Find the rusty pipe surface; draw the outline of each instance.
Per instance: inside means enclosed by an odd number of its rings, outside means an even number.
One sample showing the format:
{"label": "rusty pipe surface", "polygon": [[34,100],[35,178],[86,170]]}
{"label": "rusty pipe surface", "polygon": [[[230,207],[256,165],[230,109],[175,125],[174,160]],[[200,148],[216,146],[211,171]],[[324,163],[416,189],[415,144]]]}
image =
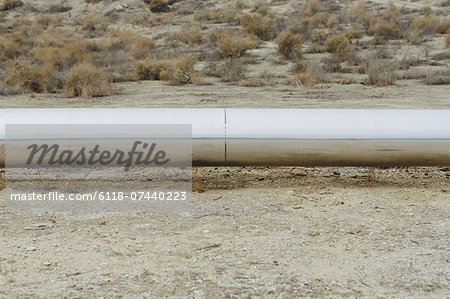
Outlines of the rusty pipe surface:
{"label": "rusty pipe surface", "polygon": [[325,109],[152,109],[145,108],[125,109],[96,109],[59,108],[55,109],[0,109],[0,165],[4,165],[5,124],[192,124],[192,166],[241,166],[246,165],[285,166],[450,166],[450,110],[375,110]]}

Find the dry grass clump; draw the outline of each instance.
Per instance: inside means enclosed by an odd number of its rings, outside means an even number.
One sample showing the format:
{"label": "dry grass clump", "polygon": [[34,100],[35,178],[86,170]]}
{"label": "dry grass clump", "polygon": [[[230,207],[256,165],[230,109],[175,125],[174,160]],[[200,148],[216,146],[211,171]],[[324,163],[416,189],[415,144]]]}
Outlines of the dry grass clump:
{"label": "dry grass clump", "polygon": [[108,29],[109,23],[105,22],[103,22],[102,18],[100,18],[96,16],[90,16],[83,20],[82,27],[82,29],[88,31],[88,32],[87,36],[91,37],[102,36],[106,31]]}
{"label": "dry grass clump", "polygon": [[276,42],[278,46],[278,52],[286,59],[295,60],[299,60],[302,56],[302,47],[303,41],[301,35],[292,33],[288,30],[285,30],[277,37]]}
{"label": "dry grass clump", "polygon": [[335,57],[340,59],[343,60],[346,58],[350,48],[350,44],[348,39],[347,38],[345,33],[340,33],[342,34],[338,34],[328,37],[324,43],[325,50],[330,53]]}
{"label": "dry grass clump", "polygon": [[358,0],[358,2],[350,7],[349,12],[350,19],[354,21],[361,20],[362,16],[365,14],[366,10],[366,5],[364,0]]}
{"label": "dry grass clump", "polygon": [[343,33],[348,40],[357,39],[361,38],[362,36],[362,32],[358,30],[354,29],[346,29],[348,30],[344,30]]}
{"label": "dry grass clump", "polygon": [[241,13],[236,13],[232,11],[228,10],[216,10],[214,11],[208,8],[206,8],[199,12],[194,15],[194,19],[195,21],[204,23],[205,22],[222,23],[235,24],[239,21],[242,15]]}
{"label": "dry grass clump", "polygon": [[274,29],[274,23],[271,18],[267,16],[263,17],[261,15],[257,15],[249,16],[251,15],[246,15],[240,19],[240,23],[244,28],[246,32],[257,37],[262,40],[267,41],[273,39]]}
{"label": "dry grass clump", "polygon": [[253,7],[253,11],[258,13],[262,15],[267,15],[270,11],[270,6],[268,4],[263,1],[259,1],[255,3]]}
{"label": "dry grass clump", "polygon": [[47,14],[43,14],[35,17],[32,23],[32,25],[35,29],[42,30],[47,28],[51,25],[56,26],[60,26],[61,24],[61,20],[59,17],[52,15]]}
{"label": "dry grass clump", "polygon": [[153,59],[149,58],[145,60],[139,60],[135,62],[135,70],[136,76],[138,80],[161,80],[161,75],[160,75],[163,70],[169,68],[169,64],[165,61],[158,59]]}
{"label": "dry grass clump", "polygon": [[450,30],[449,33],[448,32],[445,36],[445,44],[448,49],[450,46]]}
{"label": "dry grass clump", "polygon": [[151,11],[156,13],[161,12],[165,12],[169,11],[169,2],[165,0],[152,0],[151,2],[150,0],[149,6]]}
{"label": "dry grass clump", "polygon": [[10,10],[23,5],[23,2],[20,0],[3,0],[0,4],[0,11],[5,11]]}
{"label": "dry grass clump", "polygon": [[450,32],[450,20],[445,20],[447,21],[439,21],[435,28],[435,32],[441,34],[447,34],[445,33]]}
{"label": "dry grass clump", "polygon": [[325,83],[329,83],[329,77],[321,63],[311,61],[307,63],[297,63],[294,67],[294,78],[298,81],[301,86],[308,88],[313,88],[316,84]]}
{"label": "dry grass clump", "polygon": [[31,52],[36,60],[37,61],[53,68],[54,67],[59,70],[66,70],[76,64],[80,62],[87,62],[91,60],[91,56],[84,46],[82,40],[74,39],[74,40],[66,44],[60,48],[54,47],[37,47],[32,49]]}
{"label": "dry grass clump", "polygon": [[442,70],[444,71],[440,71],[428,72],[428,73],[425,78],[424,83],[428,85],[437,85],[450,84],[450,71],[448,70]]}
{"label": "dry grass clump", "polygon": [[397,39],[401,37],[401,33],[400,28],[399,28],[394,24],[381,20],[375,24],[371,30],[374,36],[376,44],[382,44],[386,43],[389,39]]}
{"label": "dry grass clump", "polygon": [[368,76],[367,80],[367,84],[371,85],[380,86],[386,86],[395,84],[396,78],[394,71],[395,67],[391,61],[386,59],[369,59],[367,62],[367,72]]}
{"label": "dry grass clump", "polygon": [[236,2],[235,0],[234,6],[235,8],[243,10],[241,9],[244,9],[248,8],[248,6],[245,2],[241,0],[237,0]]}
{"label": "dry grass clump", "polygon": [[240,57],[245,54],[246,51],[252,49],[256,47],[256,42],[248,38],[234,35],[230,33],[224,33],[219,35],[216,44],[221,56],[224,58],[233,58]]}
{"label": "dry grass clump", "polygon": [[15,60],[8,62],[5,69],[6,77],[4,81],[7,86],[13,87],[21,89],[25,91],[36,92],[42,92],[45,87],[45,75],[42,70],[37,67],[31,67],[29,64],[22,60]]}
{"label": "dry grass clump", "polygon": [[190,28],[185,29],[178,33],[178,37],[180,41],[186,44],[195,45],[202,44],[202,36],[201,29],[199,26],[195,26]]}
{"label": "dry grass clump", "polygon": [[129,52],[131,56],[132,56],[136,59],[143,59],[149,56],[150,52],[150,50],[154,48],[155,46],[155,42],[150,38],[144,36],[140,36],[135,39],[131,45]]}
{"label": "dry grass clump", "polygon": [[327,12],[323,12],[315,14],[309,18],[311,25],[315,28],[323,27],[334,28],[339,24],[339,19],[337,15],[335,14],[331,14]]}
{"label": "dry grass clump", "polygon": [[18,57],[24,54],[24,50],[23,45],[25,41],[23,34],[18,36],[12,33],[9,33],[4,35],[0,37],[0,61],[3,61],[9,59],[13,59]]}
{"label": "dry grass clump", "polygon": [[418,17],[414,18],[411,26],[411,30],[409,34],[408,39],[411,43],[415,44],[419,44],[424,41],[427,37],[432,35],[435,31],[437,24],[439,24],[439,20],[437,17],[430,15],[423,17]]}
{"label": "dry grass clump", "polygon": [[302,15],[307,16],[312,16],[319,12],[324,10],[324,6],[323,6],[321,1],[319,0],[306,0],[302,7],[302,12],[301,10]]}
{"label": "dry grass clump", "polygon": [[112,94],[112,85],[106,80],[103,72],[94,66],[90,64],[86,63],[78,63],[71,68],[65,81],[64,87],[64,91],[67,96],[74,97],[96,97],[107,96]]}
{"label": "dry grass clump", "polygon": [[125,30],[110,30],[109,33],[108,37],[103,38],[102,41],[102,47],[112,51],[117,50],[124,50],[129,49],[130,45],[134,42],[135,37],[135,33]]}
{"label": "dry grass clump", "polygon": [[311,39],[311,42],[319,44],[323,44],[327,38],[327,33],[325,31],[321,30],[318,30],[314,32]]}
{"label": "dry grass clump", "polygon": [[297,19],[291,22],[288,26],[286,30],[290,31],[292,33],[301,35],[303,39],[307,40],[311,37],[313,30],[313,25],[311,21],[311,18],[300,18],[302,19]]}
{"label": "dry grass clump", "polygon": [[246,74],[247,72],[247,67],[243,62],[238,59],[232,59],[230,58],[223,62],[211,64],[208,65],[204,74],[220,78],[222,82],[226,82],[237,83],[241,82],[247,78]]}
{"label": "dry grass clump", "polygon": [[155,80],[168,81],[171,83],[176,85],[193,83],[194,71],[195,65],[198,61],[196,57],[188,56],[183,56],[175,59],[160,59],[150,58],[143,60],[136,61],[135,66],[135,71],[136,75],[139,80]]}
{"label": "dry grass clump", "polygon": [[172,64],[172,68],[161,74],[163,79],[170,82],[171,84],[175,85],[192,84],[196,74],[194,68],[198,60],[196,57],[190,56],[181,56],[183,57],[176,58]]}

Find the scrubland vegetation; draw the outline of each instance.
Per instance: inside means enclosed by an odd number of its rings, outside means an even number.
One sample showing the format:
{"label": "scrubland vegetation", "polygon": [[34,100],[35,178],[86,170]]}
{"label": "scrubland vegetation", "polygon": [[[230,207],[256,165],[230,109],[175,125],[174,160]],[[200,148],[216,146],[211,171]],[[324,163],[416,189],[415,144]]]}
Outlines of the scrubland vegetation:
{"label": "scrubland vegetation", "polygon": [[[160,80],[172,85],[191,84],[215,84],[219,82],[249,86],[271,86],[275,84],[293,84],[302,88],[326,88],[327,84],[365,84],[377,87],[396,84],[396,80],[418,80],[420,84],[449,84],[450,24],[448,0],[439,7],[416,9],[391,5],[385,6],[359,0],[341,2],[318,0],[292,1],[239,1],[209,2],[194,1],[136,0],[125,5],[113,0],[70,1],[37,5],[34,1],[0,0],[0,94],[9,95],[26,92],[37,93],[59,93],[73,97],[97,97],[110,95],[116,92],[112,83],[145,80]],[[275,70],[278,66],[289,65],[290,71],[280,74],[250,71],[264,64]]]}

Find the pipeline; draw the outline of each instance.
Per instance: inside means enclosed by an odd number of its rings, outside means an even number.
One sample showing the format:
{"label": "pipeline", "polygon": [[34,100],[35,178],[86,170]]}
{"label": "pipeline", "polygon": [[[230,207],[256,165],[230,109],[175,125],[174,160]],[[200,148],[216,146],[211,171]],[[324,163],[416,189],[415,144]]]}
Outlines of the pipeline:
{"label": "pipeline", "polygon": [[154,109],[147,108],[119,109],[56,108],[58,109],[0,109],[0,165],[4,166],[5,124],[192,124],[192,166],[302,166],[308,167],[321,166],[450,166],[450,110],[362,110],[334,109]]}

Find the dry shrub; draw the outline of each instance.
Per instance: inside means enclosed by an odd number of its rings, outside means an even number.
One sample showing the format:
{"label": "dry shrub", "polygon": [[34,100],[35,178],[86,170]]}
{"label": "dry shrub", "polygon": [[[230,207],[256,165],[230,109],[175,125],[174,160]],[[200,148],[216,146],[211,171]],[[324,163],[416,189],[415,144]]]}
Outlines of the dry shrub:
{"label": "dry shrub", "polygon": [[363,63],[363,59],[357,50],[352,50],[351,52],[350,50],[347,56],[347,65],[350,66],[361,66]]}
{"label": "dry shrub", "polygon": [[45,87],[45,77],[41,70],[37,67],[32,67],[27,63],[22,60],[15,60],[8,62],[5,69],[6,77],[4,81],[7,86],[18,88],[32,92],[42,92]]}
{"label": "dry shrub", "polygon": [[190,45],[201,44],[202,42],[202,36],[201,29],[199,26],[195,26],[187,29],[185,29],[178,33],[178,36],[179,40],[186,44],[192,44]]}
{"label": "dry shrub", "polygon": [[318,27],[318,25],[325,25],[328,23],[330,16],[331,15],[327,12],[320,12],[322,13],[318,13],[312,16],[310,20],[314,27]]}
{"label": "dry shrub", "polygon": [[326,32],[322,30],[318,30],[313,33],[311,40],[311,42],[315,43],[322,44],[324,43],[327,37],[327,33]]}
{"label": "dry shrub", "polygon": [[302,57],[302,47],[303,41],[301,35],[292,33],[288,30],[285,30],[277,37],[276,42],[278,46],[278,51],[285,59],[298,60]]}
{"label": "dry shrub", "polygon": [[400,24],[401,22],[402,17],[402,13],[400,9],[396,6],[391,3],[382,15],[382,19],[392,24]]}
{"label": "dry shrub", "polygon": [[61,19],[58,17],[51,15],[47,14],[43,14],[35,17],[32,24],[35,29],[37,29],[41,30],[45,29],[51,25],[59,26],[61,23]]}
{"label": "dry shrub", "polygon": [[163,71],[161,74],[162,80],[169,81],[171,84],[176,85],[190,84],[193,83],[194,77],[196,75],[194,69],[195,65],[198,61],[197,57],[189,56],[183,56],[175,59],[171,64],[171,68]]}
{"label": "dry shrub", "polygon": [[94,66],[90,64],[86,63],[78,63],[71,68],[65,81],[64,87],[64,91],[67,96],[74,97],[96,97],[107,96],[112,94],[112,85],[106,80],[103,72]]}
{"label": "dry shrub", "polygon": [[349,10],[349,14],[351,18],[353,21],[358,20],[360,20],[364,14],[366,10],[366,5],[364,0],[359,0],[356,4],[356,5],[351,6]]}
{"label": "dry shrub", "polygon": [[311,18],[300,18],[302,19],[292,21],[287,28],[291,33],[297,34],[301,35],[303,39],[309,39],[312,33],[312,30],[313,26],[311,20]]}
{"label": "dry shrub", "polygon": [[317,13],[324,10],[324,8],[320,0],[306,0],[302,7],[302,12],[301,10],[302,15],[307,16],[312,16]]}
{"label": "dry shrub", "polygon": [[395,84],[396,77],[394,72],[395,68],[391,60],[384,59],[369,59],[367,62],[367,73],[368,75],[367,84],[371,85],[380,86],[384,86],[391,85]]}
{"label": "dry shrub", "polygon": [[342,60],[346,58],[349,51],[350,47],[349,41],[346,36],[344,32],[340,34],[334,35],[328,38],[327,39],[324,44],[325,50],[330,53],[331,53],[336,57]]}
{"label": "dry shrub", "polygon": [[399,28],[394,24],[379,20],[374,26],[372,30],[371,30],[375,37],[375,42],[378,43],[384,43],[390,39],[396,39],[401,37],[401,32]]}
{"label": "dry shrub", "polygon": [[300,85],[304,87],[311,88],[317,84],[324,83],[328,83],[329,79],[324,68],[322,64],[315,62],[311,61],[306,64],[302,63],[296,63],[294,70],[294,77],[300,81]]}
{"label": "dry shrub", "polygon": [[169,11],[169,2],[165,0],[152,0],[149,5],[151,11],[156,13],[161,12],[165,12]]}
{"label": "dry shrub", "polygon": [[246,74],[248,70],[246,66],[243,62],[238,59],[232,59],[230,58],[223,62],[215,63],[217,62],[212,62],[207,64],[203,72],[206,75],[215,77],[220,78],[222,82],[231,82],[236,83],[241,82],[247,78]]}
{"label": "dry shrub", "polygon": [[32,39],[34,47],[55,47],[59,48],[62,47],[71,40],[71,34],[69,34],[64,30],[60,28],[49,27],[49,29],[39,33],[35,34],[34,38]]}
{"label": "dry shrub", "polygon": [[339,17],[335,14],[331,14],[326,24],[326,28],[327,27],[331,29],[336,28],[340,23]]}
{"label": "dry shrub", "polygon": [[266,16],[267,17],[262,17],[258,15],[249,16],[251,15],[246,15],[240,19],[240,23],[244,28],[246,32],[257,37],[262,40],[267,41],[273,39],[274,28],[274,24],[271,18]]}
{"label": "dry shrub", "polygon": [[372,14],[369,13],[364,15],[361,18],[361,23],[364,29],[366,34],[374,35],[374,30],[373,30],[378,21],[377,17]]}
{"label": "dry shrub", "polygon": [[450,84],[450,71],[448,70],[442,70],[444,71],[440,71],[428,72],[428,73],[425,78],[424,82],[428,85],[437,85]]}
{"label": "dry shrub", "polygon": [[136,61],[135,66],[135,71],[136,75],[139,80],[155,80],[170,81],[170,83],[178,85],[181,84],[187,84],[191,83],[195,74],[194,71],[194,67],[198,60],[197,58],[190,56],[183,56],[175,59],[167,60],[150,58],[143,60]]}
{"label": "dry shrub", "polygon": [[242,9],[240,10],[248,8],[248,5],[244,2],[242,0],[238,0],[234,3],[234,7],[238,9]]}
{"label": "dry shrub", "polygon": [[409,34],[408,39],[411,43],[415,44],[419,44],[424,41],[426,37],[431,36],[435,31],[436,26],[439,22],[438,18],[434,16],[429,15],[425,17],[418,17],[414,18],[411,26],[411,30]]}
{"label": "dry shrub", "polygon": [[85,19],[83,25],[82,24],[82,29],[85,30],[92,32],[96,31],[97,30],[97,26],[100,24],[101,20],[99,17],[95,16],[90,16]]}
{"label": "dry shrub", "polygon": [[132,32],[124,30],[111,30],[108,37],[104,38],[102,41],[102,47],[106,48],[110,50],[121,50],[128,49],[133,42],[135,38],[135,34]]}
{"label": "dry shrub", "polygon": [[338,73],[342,71],[341,63],[342,61],[336,57],[332,55],[331,57],[323,57],[320,61],[322,65],[324,70],[328,73]]}
{"label": "dry shrub", "polygon": [[136,59],[143,59],[149,56],[150,52],[150,50],[154,48],[155,46],[155,42],[150,38],[142,36],[140,36],[135,39],[131,45],[129,52],[131,56],[132,56]]}
{"label": "dry shrub", "polygon": [[24,48],[23,50],[22,44],[16,41],[11,34],[5,34],[4,36],[0,37],[0,61],[2,60],[9,59],[13,59],[18,57],[24,53]]}
{"label": "dry shrub", "polygon": [[209,42],[213,45],[216,45],[219,38],[224,32],[216,28],[212,30],[207,34]]}
{"label": "dry shrub", "polygon": [[262,15],[267,15],[270,11],[270,6],[266,3],[262,1],[259,1],[254,4],[254,6],[253,11],[258,13]]}
{"label": "dry shrub", "polygon": [[246,67],[243,63],[236,59],[229,59],[223,63],[220,69],[221,76],[220,76],[222,81],[225,82],[231,82],[236,83],[241,81],[245,79],[246,77],[247,68]]}
{"label": "dry shrub", "polygon": [[244,37],[236,36],[232,34],[228,33],[223,33],[218,37],[217,42],[217,47],[220,53],[223,58],[232,58],[239,57],[245,54],[246,51],[252,49],[256,47],[256,42],[248,38]]}
{"label": "dry shrub", "polygon": [[445,20],[447,21],[439,21],[435,28],[435,32],[440,34],[444,34],[448,32],[450,32],[450,20]]}
{"label": "dry shrub", "polygon": [[66,70],[78,63],[83,62],[87,62],[91,60],[91,56],[84,46],[83,41],[78,39],[74,39],[74,40],[66,44],[62,48],[50,47],[37,47],[32,49],[31,52],[37,61],[42,63],[47,66],[51,68],[55,67],[58,70]]}
{"label": "dry shrub", "polygon": [[149,58],[145,60],[139,60],[135,62],[135,72],[138,80],[161,80],[160,74],[164,69],[168,69],[169,68],[169,64],[167,61],[158,59],[153,59]]}
{"label": "dry shrub", "polygon": [[114,51],[107,50],[105,51],[97,52],[93,53],[92,62],[96,67],[100,68],[104,71],[105,75],[109,82],[120,82],[133,81],[136,79],[134,67],[134,59],[130,56],[129,52],[124,50],[120,50]]}
{"label": "dry shrub", "polygon": [[358,30],[354,29],[348,29],[342,32],[344,33],[344,34],[348,40],[357,39],[361,38],[362,37],[362,33]]}
{"label": "dry shrub", "polygon": [[5,11],[10,10],[23,5],[23,2],[20,0],[3,0],[0,4],[0,11]]}
{"label": "dry shrub", "polygon": [[450,46],[450,32],[446,34],[445,37],[445,44],[448,49]]}

